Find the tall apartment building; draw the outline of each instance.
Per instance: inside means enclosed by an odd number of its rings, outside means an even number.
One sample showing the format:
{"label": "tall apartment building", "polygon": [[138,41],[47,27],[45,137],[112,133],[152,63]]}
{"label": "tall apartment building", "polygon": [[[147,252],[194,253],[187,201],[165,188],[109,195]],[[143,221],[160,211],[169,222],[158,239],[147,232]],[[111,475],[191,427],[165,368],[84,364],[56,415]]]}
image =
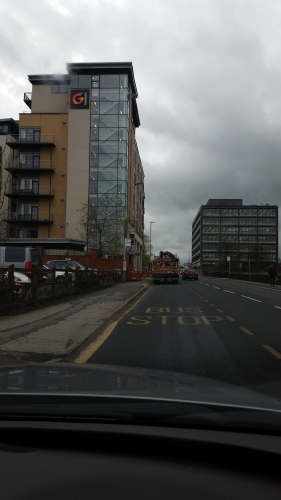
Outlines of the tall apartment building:
{"label": "tall apartment building", "polygon": [[[132,63],[69,63],[65,75],[29,75],[28,79],[32,85],[32,93],[24,93],[24,101],[32,112],[19,114],[19,133],[7,135],[7,144],[13,152],[13,157],[7,169],[11,176],[11,182],[6,194],[9,199],[9,208],[3,216],[9,227],[9,237],[35,239],[43,245],[66,245],[79,248],[87,242],[90,248],[96,244],[94,235],[81,237],[81,208],[87,204],[90,208],[103,206],[105,196],[117,199],[126,220],[120,237],[129,236],[130,229],[135,229],[135,267],[140,268],[143,241],[144,195],[144,174],[136,140],[136,130],[140,125],[137,103],[138,96]],[[111,216],[118,220],[118,210],[111,210]]]}
{"label": "tall apartment building", "polygon": [[278,261],[278,205],[243,205],[242,199],[209,199],[207,203],[199,208],[192,225],[192,262],[194,266],[211,265],[216,265],[229,254],[239,265],[241,269],[246,268],[249,261],[258,259],[261,263],[266,261],[276,265]]}

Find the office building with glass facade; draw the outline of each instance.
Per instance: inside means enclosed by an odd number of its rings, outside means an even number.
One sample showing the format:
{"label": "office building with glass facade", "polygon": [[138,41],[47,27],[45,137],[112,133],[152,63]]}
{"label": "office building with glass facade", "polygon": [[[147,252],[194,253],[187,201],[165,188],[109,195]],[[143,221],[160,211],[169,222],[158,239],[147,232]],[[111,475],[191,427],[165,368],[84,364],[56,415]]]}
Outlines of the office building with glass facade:
{"label": "office building with glass facade", "polygon": [[278,260],[278,205],[243,205],[242,199],[210,199],[206,204],[200,207],[192,225],[192,262],[194,266],[212,265],[216,266],[228,256],[238,264],[238,269],[248,268],[249,261],[258,262],[261,268],[263,263],[277,264]]}

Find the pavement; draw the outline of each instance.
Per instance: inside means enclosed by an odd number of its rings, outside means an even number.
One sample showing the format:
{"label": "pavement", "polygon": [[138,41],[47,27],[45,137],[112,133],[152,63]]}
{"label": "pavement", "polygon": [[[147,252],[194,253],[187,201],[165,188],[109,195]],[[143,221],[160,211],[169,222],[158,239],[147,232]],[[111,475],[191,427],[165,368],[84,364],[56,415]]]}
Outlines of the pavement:
{"label": "pavement", "polygon": [[114,315],[147,289],[152,282],[151,278],[145,278],[141,281],[134,281],[117,284],[109,288],[99,290],[92,293],[73,297],[69,301],[14,316],[0,316],[0,365],[6,364],[51,361],[64,361],[90,340],[103,326]]}

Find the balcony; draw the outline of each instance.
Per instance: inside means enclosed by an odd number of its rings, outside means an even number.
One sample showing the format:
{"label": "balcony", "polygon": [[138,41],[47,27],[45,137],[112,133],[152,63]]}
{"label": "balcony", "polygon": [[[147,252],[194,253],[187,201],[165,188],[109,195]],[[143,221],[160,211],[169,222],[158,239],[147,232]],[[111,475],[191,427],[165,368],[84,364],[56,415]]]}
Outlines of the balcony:
{"label": "balcony", "polygon": [[31,109],[32,103],[32,93],[27,92],[23,94],[25,95],[24,96],[23,100],[27,106]]}
{"label": "balcony", "polygon": [[25,171],[31,171],[29,170],[40,172],[54,172],[55,170],[55,166],[54,162],[49,160],[39,161],[38,160],[21,163],[20,164],[19,160],[15,160],[11,162],[10,162],[6,168],[4,169],[11,173],[17,173]]}
{"label": "balcony", "polygon": [[48,212],[37,212],[30,214],[23,214],[16,212],[4,212],[2,215],[2,221],[11,223],[16,222],[42,223],[52,223],[53,221],[53,215]]}
{"label": "balcony", "polygon": [[6,144],[13,149],[17,149],[21,148],[21,149],[25,146],[29,147],[32,145],[44,146],[48,146],[55,147],[55,139],[53,135],[43,135],[39,133],[32,133],[25,135],[7,135],[6,140]]}
{"label": "balcony", "polygon": [[49,197],[53,198],[54,196],[54,190],[51,186],[43,187],[26,188],[22,188],[15,186],[12,187],[8,188],[5,192],[5,196],[10,197],[8,198],[29,197]]}

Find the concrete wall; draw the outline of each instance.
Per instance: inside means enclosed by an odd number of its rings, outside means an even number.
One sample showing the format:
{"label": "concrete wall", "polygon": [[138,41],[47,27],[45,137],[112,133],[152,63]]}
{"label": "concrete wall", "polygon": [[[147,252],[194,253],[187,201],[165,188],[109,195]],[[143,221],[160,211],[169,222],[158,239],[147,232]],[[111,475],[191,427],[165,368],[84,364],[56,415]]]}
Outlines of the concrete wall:
{"label": "concrete wall", "polygon": [[80,238],[79,232],[80,226],[79,220],[83,204],[88,203],[89,167],[90,128],[90,109],[82,110],[79,109],[69,110],[68,145],[67,185],[66,225],[66,238]]}
{"label": "concrete wall", "polygon": [[50,83],[45,85],[32,85],[32,113],[67,113],[69,106],[69,93],[52,93]]}

